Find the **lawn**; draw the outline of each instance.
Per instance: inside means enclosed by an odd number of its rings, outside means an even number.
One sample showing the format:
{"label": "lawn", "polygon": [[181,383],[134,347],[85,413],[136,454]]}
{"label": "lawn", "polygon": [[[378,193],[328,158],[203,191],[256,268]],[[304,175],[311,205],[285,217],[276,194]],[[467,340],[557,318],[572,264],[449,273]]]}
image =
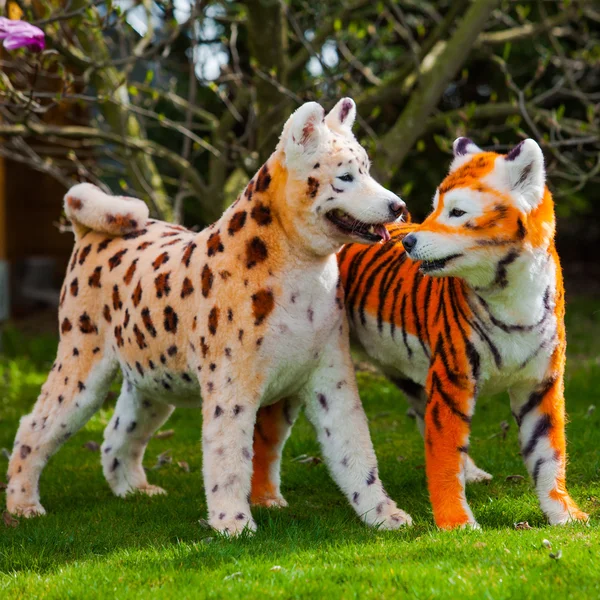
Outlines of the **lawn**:
{"label": "lawn", "polygon": [[[569,359],[566,385],[570,463],[568,470],[571,494],[591,516],[591,526],[573,525],[554,529],[546,525],[519,455],[516,431],[505,395],[480,400],[473,425],[472,454],[479,465],[495,475],[491,483],[470,485],[467,496],[483,531],[439,532],[433,524],[423,468],[423,445],[399,391],[372,372],[359,372],[359,382],[379,460],[381,476],[391,496],[414,517],[414,527],[397,532],[373,531],[362,525],[333,483],[323,464],[294,460],[303,455],[318,457],[320,452],[309,423],[301,417],[286,448],[283,466],[283,491],[291,507],[284,510],[254,510],[259,529],[255,537],[233,540],[221,539],[203,525],[206,507],[201,478],[200,413],[179,409],[163,429],[174,429],[173,436],[151,440],[146,456],[150,481],[170,491],[168,497],[131,497],[125,500],[113,497],[102,476],[98,452],[84,446],[89,441],[100,443],[115,400],[110,398],[101,412],[53,458],[42,477],[41,494],[47,517],[0,525],[0,598],[141,598],[150,595],[154,598],[242,598],[389,597],[445,598],[600,597],[600,477],[600,410],[594,410],[600,388],[600,300],[576,298],[568,306]],[[11,448],[19,417],[31,407],[54,357],[55,338],[40,336],[31,339],[12,329],[5,337],[5,354],[0,357],[0,447]],[[514,523],[527,521],[532,529],[516,530]],[[6,458],[0,455],[0,473],[6,472]],[[165,451],[172,461],[157,460]]]}

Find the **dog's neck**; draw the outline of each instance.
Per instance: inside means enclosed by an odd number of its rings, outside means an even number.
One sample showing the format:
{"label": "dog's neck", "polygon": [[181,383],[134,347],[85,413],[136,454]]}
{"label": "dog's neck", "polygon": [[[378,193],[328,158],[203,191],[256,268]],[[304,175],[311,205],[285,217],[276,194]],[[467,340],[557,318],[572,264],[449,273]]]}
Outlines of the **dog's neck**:
{"label": "dog's neck", "polygon": [[[280,152],[275,152],[259,170],[236,200],[210,229],[220,232],[224,242],[244,244],[249,240],[260,239],[268,247],[269,261],[269,271],[274,274],[283,275],[295,266],[302,269],[320,268],[331,259],[335,259],[334,253],[323,256],[311,250],[309,242],[299,229],[299,222],[302,215],[295,214],[300,210],[309,210],[309,200],[306,193],[306,187],[291,181]],[[295,206],[290,206],[289,194],[297,196]],[[243,252],[243,246],[231,249],[235,252]]]}
{"label": "dog's neck", "polygon": [[552,246],[545,248],[531,248],[510,254],[499,265],[496,270],[496,275],[492,284],[484,288],[471,288],[472,292],[477,295],[493,317],[505,323],[531,326],[543,319],[555,297],[557,269],[560,268],[555,259]]}

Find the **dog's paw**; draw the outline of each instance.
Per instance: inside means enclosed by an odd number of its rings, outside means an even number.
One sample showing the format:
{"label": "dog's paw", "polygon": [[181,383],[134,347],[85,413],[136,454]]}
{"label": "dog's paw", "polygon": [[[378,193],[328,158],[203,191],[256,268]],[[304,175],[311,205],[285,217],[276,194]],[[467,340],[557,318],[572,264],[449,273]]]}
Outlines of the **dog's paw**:
{"label": "dog's paw", "polygon": [[465,479],[467,483],[475,483],[492,480],[493,476],[487,472],[477,466],[472,459],[468,456],[465,466]]}
{"label": "dog's paw", "polygon": [[571,523],[580,522],[585,524],[589,524],[589,515],[578,509],[574,509],[557,516],[549,516],[548,520],[551,525],[565,525]]}
{"label": "dog's paw", "polygon": [[412,519],[409,514],[399,509],[393,501],[388,499],[378,504],[375,510],[367,512],[363,518],[368,525],[385,530],[394,530],[406,526],[412,526]]}
{"label": "dog's paw", "polygon": [[407,513],[399,509],[397,509],[388,515],[378,524],[381,529],[388,530],[400,529],[398,528],[412,526],[413,522],[411,516]]}
{"label": "dog's paw", "polygon": [[457,529],[470,530],[481,530],[481,527],[478,522],[473,519],[468,519],[463,521],[443,520],[436,520],[436,524],[438,528],[448,531]]}
{"label": "dog's paw", "polygon": [[42,505],[38,502],[22,504],[17,504],[11,505],[10,502],[7,506],[8,512],[16,516],[27,518],[31,518],[44,515],[46,514],[46,511]]}
{"label": "dog's paw", "polygon": [[133,493],[139,493],[144,494],[149,496],[162,495],[167,495],[167,491],[160,487],[155,485],[148,484],[135,488],[130,491]]}
{"label": "dog's paw", "polygon": [[253,506],[257,506],[269,508],[284,508],[288,506],[287,500],[280,495],[275,496],[267,497],[254,497],[251,499],[251,503]]}
{"label": "dog's paw", "polygon": [[252,517],[241,512],[230,516],[229,516],[224,513],[220,513],[216,519],[212,519],[209,521],[212,528],[223,535],[229,537],[236,537],[245,532],[251,535],[256,531],[257,527],[255,522]]}

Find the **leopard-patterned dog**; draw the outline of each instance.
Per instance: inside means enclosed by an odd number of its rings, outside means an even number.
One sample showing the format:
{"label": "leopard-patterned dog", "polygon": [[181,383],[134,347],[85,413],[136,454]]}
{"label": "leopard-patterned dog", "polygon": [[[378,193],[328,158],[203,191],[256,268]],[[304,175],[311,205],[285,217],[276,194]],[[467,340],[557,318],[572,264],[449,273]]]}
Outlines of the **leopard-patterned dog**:
{"label": "leopard-patterned dog", "polygon": [[135,491],[153,495],[165,491],[148,483],[141,461],[149,439],[177,406],[202,406],[203,471],[210,525],[233,536],[246,528],[256,530],[249,505],[286,506],[280,491],[279,470],[282,448],[302,404],[314,425],[332,475],[364,522],[394,529],[411,521],[385,494],[352,369],[341,285],[335,254],[343,243],[356,240],[374,242],[388,237],[383,223],[395,220],[404,209],[404,202],[370,178],[368,157],[350,131],[356,114],[353,100],[343,98],[326,117],[317,103],[304,104],[289,118],[276,151],[220,220],[199,234],[148,217],[142,201],[109,196],[87,183],[73,187],[65,196],[65,209],[74,226],[76,243],[63,288],[59,311],[60,341],[57,358],[32,412],[21,420],[9,466],[8,511],[25,516],[44,514],[38,491],[39,476],[49,457],[99,409],[118,367],[124,375],[123,387],[101,449],[104,475],[115,494],[122,496]]}

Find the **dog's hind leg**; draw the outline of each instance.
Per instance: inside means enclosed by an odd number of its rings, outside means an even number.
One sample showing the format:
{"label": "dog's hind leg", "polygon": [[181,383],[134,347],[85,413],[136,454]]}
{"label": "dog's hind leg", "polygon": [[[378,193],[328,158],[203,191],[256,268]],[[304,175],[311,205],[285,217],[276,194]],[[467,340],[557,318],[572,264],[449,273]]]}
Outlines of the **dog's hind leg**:
{"label": "dog's hind leg", "polygon": [[113,416],[104,432],[104,442],[101,449],[101,457],[104,475],[115,495],[123,497],[129,493],[137,491],[150,495],[166,493],[162,488],[148,484],[142,461],[148,443],[154,433],[168,418],[175,408],[171,405],[148,399],[128,381],[124,380]]}
{"label": "dog's hind leg", "polygon": [[288,505],[280,491],[280,471],[283,448],[300,410],[300,401],[290,398],[286,398],[272,405],[263,407],[258,410],[254,434],[253,453],[253,469],[251,493],[251,503],[254,505],[270,507],[284,507]]}
{"label": "dog's hind leg", "polygon": [[36,402],[31,413],[21,419],[8,469],[7,508],[10,513],[27,517],[46,513],[39,498],[39,478],[44,467],[51,456],[94,415],[103,402],[116,370],[116,361],[111,354],[102,354],[98,348],[88,344],[79,348],[66,344],[63,338],[60,343],[57,358]]}
{"label": "dog's hind leg", "polygon": [[[424,418],[427,401],[427,396],[423,387],[411,380],[392,376],[389,376],[390,381],[404,393],[414,413],[417,426],[422,437],[424,437],[425,425]],[[474,483],[484,481],[488,481],[492,479],[492,475],[477,466],[471,456],[467,455],[464,466],[466,483]]]}

